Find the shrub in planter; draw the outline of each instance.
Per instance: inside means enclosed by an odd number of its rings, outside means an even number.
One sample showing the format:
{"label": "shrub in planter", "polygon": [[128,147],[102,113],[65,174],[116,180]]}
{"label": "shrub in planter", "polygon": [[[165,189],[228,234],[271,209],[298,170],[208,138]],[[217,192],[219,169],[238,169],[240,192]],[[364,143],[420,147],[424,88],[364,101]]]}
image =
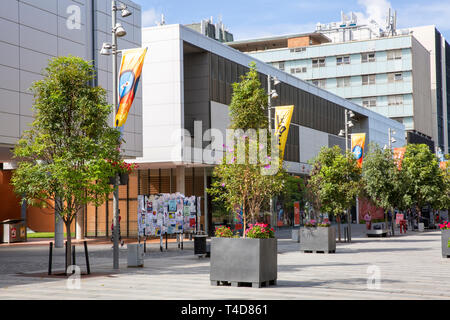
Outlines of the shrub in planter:
{"label": "shrub in planter", "polygon": [[323,222],[316,224],[314,220],[312,220],[306,223],[305,222],[305,227],[300,229],[300,250],[303,251],[321,252],[330,253],[334,253],[336,249],[336,233],[335,228],[330,225],[329,221],[325,220]]}
{"label": "shrub in planter", "polygon": [[[119,180],[120,185],[124,185],[128,184],[129,178],[129,176],[133,171],[134,170],[138,168],[138,164],[134,164],[126,163],[125,161],[115,162],[109,161],[112,165],[115,172],[119,174]],[[115,183],[115,176],[111,176],[110,179],[110,184],[114,185]]]}
{"label": "shrub in planter", "polygon": [[261,287],[262,285],[275,284],[277,277],[277,242],[273,229],[264,224],[255,224],[245,231],[246,238],[241,238],[234,236],[229,228],[225,227],[218,228],[215,233],[216,237],[212,238],[211,249],[211,262],[210,279],[212,285],[217,285],[221,282],[230,282],[232,286],[237,286],[241,283],[251,283],[253,287]]}
{"label": "shrub in planter", "polygon": [[439,226],[441,230],[441,241],[442,255],[445,259],[446,258],[450,257],[450,222],[445,221],[442,225],[441,223]]}

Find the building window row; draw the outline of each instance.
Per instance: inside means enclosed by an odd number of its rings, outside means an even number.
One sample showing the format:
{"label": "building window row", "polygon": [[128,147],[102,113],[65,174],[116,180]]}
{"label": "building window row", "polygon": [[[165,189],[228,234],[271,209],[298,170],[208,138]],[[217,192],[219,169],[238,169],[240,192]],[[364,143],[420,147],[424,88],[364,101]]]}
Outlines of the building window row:
{"label": "building window row", "polygon": [[[336,88],[351,87],[351,76],[341,77],[336,78]],[[397,72],[395,73],[391,73],[387,74],[387,83],[393,83],[403,81],[403,72]],[[361,75],[361,83],[363,86],[376,84],[376,74],[372,74],[368,75]],[[326,88],[326,79],[315,79],[311,81],[313,84],[322,88]],[[295,73],[306,72],[306,68],[303,68],[303,70],[299,70],[302,68],[291,69],[291,73]]]}
{"label": "building window row", "polygon": [[[387,51],[387,60],[398,60],[402,59],[402,49],[391,50]],[[367,53],[361,53],[361,63],[367,63],[376,61],[376,57],[375,52],[369,52]],[[351,62],[350,54],[345,56],[340,56],[336,57],[336,65],[338,66],[352,63]],[[317,58],[312,60],[312,64],[313,68],[326,67],[325,58]],[[291,48],[291,52],[293,52],[292,50]]]}
{"label": "building window row", "polygon": [[296,52],[302,52],[306,51],[306,48],[304,47],[300,47],[298,48],[291,48],[290,51],[291,53]]}
{"label": "building window row", "polygon": [[307,68],[305,67],[298,67],[296,68],[291,68],[290,71],[291,74],[301,73],[305,73],[307,72]]}
{"label": "building window row", "polygon": [[[404,101],[403,99],[403,95],[389,95],[391,96],[387,96],[388,106],[399,106],[403,105]],[[362,98],[362,106],[366,108],[370,108],[377,107],[378,98],[376,97],[364,97],[366,98]]]}

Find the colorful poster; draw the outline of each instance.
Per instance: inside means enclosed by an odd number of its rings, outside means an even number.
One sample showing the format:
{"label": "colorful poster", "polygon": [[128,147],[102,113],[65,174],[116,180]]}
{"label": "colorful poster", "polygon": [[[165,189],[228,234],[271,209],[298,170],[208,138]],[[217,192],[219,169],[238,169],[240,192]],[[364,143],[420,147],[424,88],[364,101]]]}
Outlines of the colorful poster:
{"label": "colorful poster", "polygon": [[136,48],[122,51],[122,59],[119,78],[119,104],[115,121],[115,127],[122,127],[126,122],[128,115],[130,109],[134,100],[140,80],[147,48]]}
{"label": "colorful poster", "polygon": [[177,201],[175,200],[169,200],[169,212],[176,212],[177,210]]}
{"label": "colorful poster", "polygon": [[278,138],[278,140],[280,151],[280,155],[281,159],[284,159],[284,153],[290,125],[294,108],[294,106],[281,106],[275,108],[275,133]]}
{"label": "colorful poster", "polygon": [[363,159],[365,142],[365,133],[357,133],[351,135],[352,145],[351,151],[357,161],[358,166],[362,168],[362,163]]}
{"label": "colorful poster", "polygon": [[190,206],[184,206],[184,210],[183,213],[184,211],[184,216],[189,216],[190,214]]}
{"label": "colorful poster", "polygon": [[406,147],[402,147],[400,148],[394,148],[393,151],[393,157],[394,159],[397,164],[398,170],[401,170],[402,162],[406,151]]}

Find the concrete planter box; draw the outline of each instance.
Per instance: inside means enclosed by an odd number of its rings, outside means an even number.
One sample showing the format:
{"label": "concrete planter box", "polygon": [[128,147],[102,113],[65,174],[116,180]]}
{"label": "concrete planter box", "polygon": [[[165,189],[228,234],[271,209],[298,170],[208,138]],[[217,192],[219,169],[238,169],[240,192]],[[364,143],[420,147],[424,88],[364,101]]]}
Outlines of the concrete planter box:
{"label": "concrete planter box", "polygon": [[292,232],[292,240],[296,242],[300,242],[300,229],[293,229]]}
{"label": "concrete planter box", "polygon": [[444,258],[450,258],[450,248],[448,248],[448,242],[450,238],[450,230],[442,230],[441,233],[441,238],[442,256]]}
{"label": "concrete planter box", "polygon": [[243,283],[251,283],[253,287],[260,287],[263,285],[275,284],[277,277],[277,239],[220,238],[211,238],[210,276],[211,285],[219,285],[220,282],[230,282],[232,286],[238,286]]}
{"label": "concrete planter box", "polygon": [[300,250],[306,252],[310,251],[314,252],[335,253],[336,247],[336,232],[335,227],[331,226],[329,227],[316,227],[318,228],[305,227],[300,229]]}

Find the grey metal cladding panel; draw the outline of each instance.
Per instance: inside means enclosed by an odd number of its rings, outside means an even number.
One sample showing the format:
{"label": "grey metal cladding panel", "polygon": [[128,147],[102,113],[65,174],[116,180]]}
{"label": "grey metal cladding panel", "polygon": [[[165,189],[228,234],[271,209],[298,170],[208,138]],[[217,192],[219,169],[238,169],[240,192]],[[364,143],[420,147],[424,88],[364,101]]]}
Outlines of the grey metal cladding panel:
{"label": "grey metal cladding panel", "polygon": [[330,148],[336,145],[338,145],[343,151],[345,148],[345,140],[346,139],[342,138],[332,135],[328,135],[328,147],[330,147]]}
{"label": "grey metal cladding panel", "polygon": [[8,42],[9,43],[15,45],[19,45],[19,24],[2,18],[0,18],[0,30],[7,30],[7,32],[0,32],[0,41]]}
{"label": "grey metal cladding panel", "polygon": [[0,113],[0,136],[3,136],[14,137],[18,138],[20,133],[19,129],[20,121],[20,116],[18,115],[4,113]]}
{"label": "grey metal cladding panel", "polygon": [[63,18],[59,17],[58,18],[58,36],[72,41],[81,44],[86,44],[86,25],[80,25],[79,28],[69,28],[67,24],[67,20]]}
{"label": "grey metal cladding panel", "polygon": [[2,42],[0,42],[0,49],[1,57],[0,64],[2,64],[6,66],[17,68],[19,68],[19,47],[17,46]]}
{"label": "grey metal cladding panel", "polygon": [[104,33],[108,33],[108,31],[111,31],[111,23],[106,14],[102,12],[98,11],[95,12],[94,26],[94,30],[98,30],[104,32]]}
{"label": "grey metal cladding panel", "polygon": [[97,0],[95,1],[96,5],[96,10],[100,11],[106,14],[107,13],[111,11],[111,1],[107,0]]}
{"label": "grey metal cladding panel", "polygon": [[0,88],[16,91],[18,92],[20,87],[19,74],[19,70],[15,68],[12,68],[0,65]]}
{"label": "grey metal cladding panel", "polygon": [[57,12],[57,10],[58,0],[21,0],[19,1],[30,5],[50,12],[56,14]]}
{"label": "grey metal cladding panel", "polygon": [[18,22],[19,18],[19,2],[16,0],[1,0],[1,5],[2,7],[0,11],[0,17],[3,18],[16,22]]}
{"label": "grey metal cladding panel", "polygon": [[58,14],[60,17],[67,18],[72,15],[75,12],[69,9],[72,9],[71,6],[76,6],[80,8],[81,18],[81,23],[84,24],[86,23],[86,14],[85,1],[81,1],[79,0],[75,1],[71,0],[58,0]]}
{"label": "grey metal cladding panel", "polygon": [[20,91],[24,93],[31,93],[30,89],[34,82],[42,79],[43,77],[42,75],[25,71],[21,70],[20,71]]}
{"label": "grey metal cladding panel", "polygon": [[32,117],[33,116],[33,112],[32,108],[34,101],[34,97],[32,94],[20,93],[20,115],[28,116]]}
{"label": "grey metal cladding panel", "polygon": [[20,113],[19,106],[19,93],[15,91],[11,91],[3,89],[0,89],[0,114],[3,112],[7,113],[18,114]]}
{"label": "grey metal cladding panel", "polygon": [[45,68],[49,64],[49,60],[53,58],[52,56],[23,48],[20,48],[20,69],[23,70],[36,73],[42,73]]}
{"label": "grey metal cladding panel", "polygon": [[54,13],[50,13],[46,11],[37,8],[24,3],[20,3],[19,10],[19,18],[20,24],[28,26],[36,29],[41,30],[54,35],[57,35],[57,20],[56,9]]}
{"label": "grey metal cladding panel", "polygon": [[61,56],[65,56],[70,55],[80,57],[84,59],[86,59],[86,50],[85,46],[62,38],[59,38],[58,45],[58,55]]}
{"label": "grey metal cladding panel", "polygon": [[30,129],[30,125],[34,120],[34,118],[32,117],[24,116],[20,116],[20,135],[22,135],[22,134],[25,130],[29,130]]}
{"label": "grey metal cladding panel", "polygon": [[33,50],[39,51],[39,52],[54,56],[57,56],[58,41],[56,36],[40,31],[21,25],[20,28],[20,43],[21,47],[27,48]]}

